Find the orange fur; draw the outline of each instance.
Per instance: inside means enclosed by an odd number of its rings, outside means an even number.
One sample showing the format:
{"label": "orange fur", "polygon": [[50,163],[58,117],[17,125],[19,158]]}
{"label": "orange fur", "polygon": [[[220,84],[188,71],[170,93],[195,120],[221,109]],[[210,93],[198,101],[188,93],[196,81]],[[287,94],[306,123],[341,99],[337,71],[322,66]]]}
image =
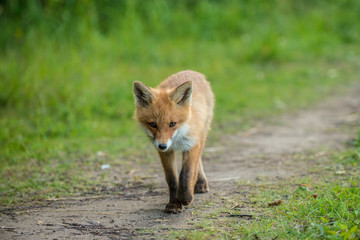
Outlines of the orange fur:
{"label": "orange fur", "polygon": [[[187,70],[172,75],[165,80],[156,88],[150,88],[139,82],[134,82],[134,92],[136,103],[136,117],[158,149],[165,173],[166,180],[169,186],[170,200],[166,207],[166,211],[172,213],[177,213],[182,211],[182,206],[191,204],[194,192],[206,192],[209,190],[207,180],[202,166],[201,157],[205,144],[213,114],[214,100],[214,96],[211,90],[210,85],[202,74],[193,71]],[[177,176],[174,151],[179,150],[183,152],[183,159],[181,172],[179,177]]]}

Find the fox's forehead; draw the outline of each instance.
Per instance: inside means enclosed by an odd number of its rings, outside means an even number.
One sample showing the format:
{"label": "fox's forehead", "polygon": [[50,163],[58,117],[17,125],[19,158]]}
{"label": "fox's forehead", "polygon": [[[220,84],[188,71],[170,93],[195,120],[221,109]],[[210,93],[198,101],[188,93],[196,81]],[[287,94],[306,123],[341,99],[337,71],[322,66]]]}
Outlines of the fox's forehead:
{"label": "fox's forehead", "polygon": [[155,99],[151,107],[152,107],[153,116],[156,120],[157,123],[160,124],[162,123],[167,125],[170,121],[179,121],[179,118],[182,118],[181,110],[170,98],[169,94],[165,92],[160,92],[155,98]]}
{"label": "fox's forehead", "polygon": [[164,125],[168,125],[171,121],[178,122],[182,122],[188,119],[189,115],[190,107],[184,107],[178,106],[175,102],[171,100],[170,91],[163,89],[165,90],[151,89],[154,95],[154,99],[151,105],[147,108],[141,110],[143,111],[138,111],[138,117],[140,121],[147,122],[156,122],[159,126]]}

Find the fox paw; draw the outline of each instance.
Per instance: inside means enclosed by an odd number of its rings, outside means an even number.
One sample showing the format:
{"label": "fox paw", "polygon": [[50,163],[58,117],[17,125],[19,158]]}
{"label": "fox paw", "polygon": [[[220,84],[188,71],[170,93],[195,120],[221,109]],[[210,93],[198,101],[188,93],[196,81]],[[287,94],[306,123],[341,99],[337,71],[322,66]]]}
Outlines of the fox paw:
{"label": "fox paw", "polygon": [[209,192],[209,188],[207,182],[197,182],[195,186],[195,193],[205,193]]}
{"label": "fox paw", "polygon": [[168,203],[165,208],[165,212],[175,214],[182,212],[183,208],[182,210],[182,204],[179,202],[175,202],[177,203]]}

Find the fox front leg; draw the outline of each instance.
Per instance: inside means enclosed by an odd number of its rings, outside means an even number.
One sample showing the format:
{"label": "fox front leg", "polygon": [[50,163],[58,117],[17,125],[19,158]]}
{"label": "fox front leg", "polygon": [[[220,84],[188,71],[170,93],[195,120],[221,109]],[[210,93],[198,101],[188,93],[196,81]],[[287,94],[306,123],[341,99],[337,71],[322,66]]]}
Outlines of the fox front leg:
{"label": "fox front leg", "polygon": [[165,152],[159,152],[166,179],[168,185],[170,198],[168,203],[165,208],[165,211],[169,213],[178,213],[182,211],[182,205],[178,199],[177,196],[178,186],[178,182],[176,170],[176,164],[175,155],[174,151],[169,151]]}
{"label": "fox front leg", "polygon": [[198,175],[199,168],[200,154],[201,150],[199,145],[195,145],[190,151],[183,152],[183,158],[182,169],[180,174],[179,183],[178,198],[181,203],[185,206],[189,205],[193,202],[194,196],[194,190],[196,182]]}

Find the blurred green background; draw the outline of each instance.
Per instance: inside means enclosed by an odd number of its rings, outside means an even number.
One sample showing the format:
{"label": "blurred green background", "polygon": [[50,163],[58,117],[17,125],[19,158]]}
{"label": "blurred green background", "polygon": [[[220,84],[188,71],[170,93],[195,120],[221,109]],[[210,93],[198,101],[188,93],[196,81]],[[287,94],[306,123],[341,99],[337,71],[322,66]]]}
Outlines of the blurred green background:
{"label": "blurred green background", "polygon": [[109,0],[70,0],[66,1],[54,0],[0,0],[0,7],[0,180],[0,195],[2,204],[8,204],[30,198],[39,198],[79,192],[94,184],[102,184],[86,173],[97,171],[103,160],[97,157],[98,150],[106,153],[106,161],[120,168],[157,160],[151,145],[138,128],[133,119],[134,108],[132,90],[132,81],[139,80],[153,87],[169,75],[185,69],[191,69],[204,73],[211,83],[216,96],[216,110],[210,144],[218,144],[222,134],[250,127],[265,117],[307,106],[317,100],[340,91],[348,84],[359,79],[360,0],[270,0],[266,1],[234,0],[185,0],[181,1],[159,0],[138,1],[134,0],[113,1]]}

